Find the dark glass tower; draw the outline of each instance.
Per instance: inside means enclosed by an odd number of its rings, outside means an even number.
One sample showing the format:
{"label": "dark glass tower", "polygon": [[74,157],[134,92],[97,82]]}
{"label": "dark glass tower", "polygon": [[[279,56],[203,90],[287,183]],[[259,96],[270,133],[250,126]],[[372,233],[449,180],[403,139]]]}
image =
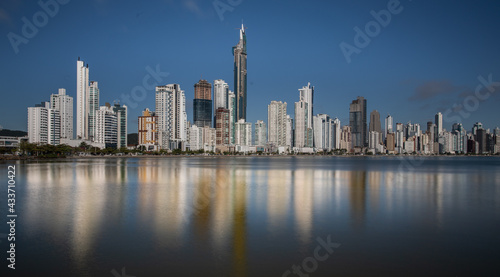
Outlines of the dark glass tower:
{"label": "dark glass tower", "polygon": [[354,147],[367,147],[368,145],[367,129],[366,110],[366,105],[367,101],[363,97],[359,97],[351,102],[350,107],[350,116],[349,118],[352,136],[352,143]]}
{"label": "dark glass tower", "polygon": [[193,103],[193,117],[194,125],[201,127],[212,127],[212,109],[211,88],[212,88],[211,84],[206,81],[208,80],[201,80],[194,85],[195,97]]}
{"label": "dark glass tower", "polygon": [[233,47],[234,65],[234,91],[236,98],[236,115],[237,117],[235,121],[242,119],[246,120],[247,94],[247,58],[246,39],[245,28],[243,24],[240,30],[240,39],[237,45]]}

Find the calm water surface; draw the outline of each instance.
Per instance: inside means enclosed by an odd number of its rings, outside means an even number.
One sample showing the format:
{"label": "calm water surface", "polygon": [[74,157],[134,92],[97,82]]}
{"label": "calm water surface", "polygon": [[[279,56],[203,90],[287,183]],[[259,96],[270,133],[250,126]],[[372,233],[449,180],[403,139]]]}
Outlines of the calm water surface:
{"label": "calm water surface", "polygon": [[[70,159],[47,162],[16,163],[17,179],[16,276],[122,276],[123,271],[130,276],[324,276],[500,276],[500,157],[434,157],[417,160],[404,160],[388,157],[343,158],[327,157],[241,157],[225,158],[197,157],[161,158]],[[7,163],[1,163],[0,174],[4,179],[0,194],[1,216],[6,221],[6,203]],[[6,267],[7,240],[0,238],[2,273]],[[336,243],[330,254],[322,244]],[[3,223],[0,233],[8,233],[7,227]]]}

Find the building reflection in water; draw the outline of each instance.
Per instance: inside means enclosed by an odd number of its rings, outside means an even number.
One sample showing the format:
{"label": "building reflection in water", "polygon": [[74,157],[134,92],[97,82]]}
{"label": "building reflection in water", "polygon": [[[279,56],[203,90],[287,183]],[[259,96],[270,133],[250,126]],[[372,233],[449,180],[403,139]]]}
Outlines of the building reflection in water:
{"label": "building reflection in water", "polygon": [[[180,251],[185,247],[193,245],[204,251],[208,250],[212,260],[224,267],[231,268],[233,276],[245,276],[249,270],[247,262],[252,246],[248,244],[250,217],[253,213],[258,213],[267,233],[274,239],[293,230],[296,242],[302,250],[310,246],[318,235],[318,225],[335,226],[343,224],[354,230],[365,230],[370,219],[376,218],[386,223],[405,218],[426,221],[425,226],[444,227],[447,213],[465,209],[464,198],[481,206],[480,200],[486,188],[488,193],[500,197],[500,188],[496,186],[469,186],[490,182],[500,183],[500,173],[488,178],[477,174],[459,174],[451,172],[422,172],[415,170],[401,173],[391,169],[377,170],[338,169],[334,166],[303,167],[299,166],[262,168],[246,159],[190,158],[171,158],[167,159],[125,159],[79,160],[75,162],[28,164],[23,167],[26,184],[25,218],[27,236],[54,236],[54,241],[66,237],[76,264],[83,267],[95,251],[104,230],[103,225],[111,221],[122,227],[124,218],[138,227],[138,231],[154,242],[155,251]],[[493,208],[499,210],[498,201]]]}

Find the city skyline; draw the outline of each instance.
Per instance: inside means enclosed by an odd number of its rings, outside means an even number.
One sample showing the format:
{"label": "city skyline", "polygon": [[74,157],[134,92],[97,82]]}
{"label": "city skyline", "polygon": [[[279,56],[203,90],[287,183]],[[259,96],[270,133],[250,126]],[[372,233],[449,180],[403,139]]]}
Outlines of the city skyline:
{"label": "city skyline", "polygon": [[[188,120],[192,122],[193,84],[197,82],[200,74],[209,81],[223,79],[233,88],[234,75],[230,67],[235,61],[227,49],[235,44],[235,27],[240,25],[242,17],[251,35],[250,50],[252,54],[248,70],[252,72],[248,80],[248,123],[266,119],[267,105],[273,100],[289,102],[287,113],[292,115],[296,89],[308,82],[314,83],[317,91],[315,114],[323,113],[340,119],[343,125],[348,119],[347,103],[358,95],[370,100],[366,111],[378,110],[382,117],[391,113],[395,123],[419,123],[422,127],[437,112],[443,112],[443,126],[449,130],[454,122],[445,119],[459,119],[467,129],[479,120],[487,128],[492,129],[500,125],[500,117],[494,103],[498,96],[495,87],[487,89],[484,85],[500,79],[498,67],[488,57],[498,55],[488,46],[495,43],[483,35],[493,26],[478,22],[485,31],[477,34],[464,27],[461,34],[449,33],[452,43],[465,38],[468,42],[467,47],[453,44],[434,37],[428,41],[418,41],[426,47],[402,43],[398,36],[409,36],[412,32],[400,33],[419,12],[425,10],[427,4],[400,2],[404,8],[400,14],[393,15],[391,23],[359,54],[351,55],[352,61],[349,65],[337,46],[343,41],[351,44],[355,33],[353,27],[362,27],[372,19],[370,12],[384,10],[387,0],[354,7],[349,4],[301,4],[289,15],[276,14],[276,18],[264,17],[261,23],[254,14],[258,4],[242,3],[231,12],[226,12],[222,22],[209,4],[202,10],[210,15],[205,18],[197,18],[181,4],[166,5],[162,11],[173,6],[193,21],[174,33],[178,35],[191,33],[208,44],[205,48],[195,44],[189,48],[199,50],[191,59],[174,47],[164,52],[154,48],[148,56],[140,49],[135,58],[117,49],[116,53],[99,54],[96,48],[85,43],[81,46],[59,51],[46,49],[46,44],[67,19],[78,12],[76,8],[94,12],[93,16],[101,20],[105,19],[97,11],[103,7],[97,3],[95,7],[71,3],[60,7],[59,13],[27,44],[19,44],[19,52],[15,55],[7,38],[0,45],[6,54],[6,62],[13,70],[3,67],[6,99],[1,105],[1,125],[7,129],[26,130],[26,112],[21,112],[28,105],[47,100],[40,95],[56,93],[61,87],[78,102],[74,74],[71,64],[78,55],[90,65],[91,79],[98,81],[102,101],[111,103],[141,84],[144,77],[152,72],[169,72],[152,78],[163,79],[157,85],[178,83],[186,90]],[[25,15],[29,20],[40,7],[35,4],[24,10],[15,9],[7,3],[0,7],[10,16],[11,26],[3,21],[1,31],[19,33],[23,22],[18,19]],[[412,59],[407,65],[417,68],[402,70],[419,74],[402,74],[394,60],[404,51],[398,51],[389,56],[380,49],[389,43],[398,43],[403,50],[415,50],[420,59]],[[328,34],[328,38],[316,36],[311,48],[329,49],[321,59],[308,48],[294,47],[292,40],[307,31],[316,34]],[[133,122],[145,108],[154,106],[154,89],[146,89],[146,97],[129,108],[128,122]],[[341,16],[344,28],[338,27],[321,12],[320,7],[333,9],[338,5],[354,17]],[[302,7],[308,13],[317,12],[319,17],[305,26],[292,22],[291,17]],[[481,11],[483,21],[491,22],[496,7],[477,2],[473,7]],[[439,27],[438,17],[433,12],[429,18],[430,23],[414,30],[417,37],[427,31]],[[471,4],[460,3],[452,6],[457,15],[448,18],[460,26],[459,14],[467,15]],[[300,57],[288,60],[271,56],[274,46],[288,54],[301,53]],[[438,54],[452,46],[459,48],[448,55],[440,55],[425,50],[435,45]],[[464,104],[476,109],[466,110],[464,116],[453,109]],[[473,53],[471,46],[480,47],[482,54],[464,58],[465,53]],[[17,83],[19,71],[30,78],[30,82]],[[94,25],[89,25],[97,38],[103,39],[102,34]],[[192,58],[201,62],[194,72],[190,69]],[[267,14],[279,8],[279,3],[270,3]],[[191,39],[183,36],[179,46],[185,47]],[[265,25],[285,27],[278,30],[264,30]],[[153,33],[141,34],[140,40],[148,41]],[[476,98],[471,98],[477,86],[483,86]],[[461,68],[455,65],[459,57],[466,60]],[[431,58],[435,61],[432,68],[422,62]],[[62,29],[63,40],[74,36]],[[114,44],[108,41],[102,47],[114,49]],[[445,4],[438,4],[435,13],[444,9]],[[123,11],[132,12],[131,6],[124,4]],[[131,133],[137,132],[137,127],[131,124],[129,129]],[[7,113],[15,115],[13,120],[6,121]],[[140,8],[147,14],[155,12],[146,8]],[[128,32],[139,34],[140,28]],[[336,26],[333,30],[326,31],[328,26]],[[205,34],[208,30],[212,34],[209,39]],[[37,60],[35,67],[27,66]],[[137,28],[147,23],[138,22]],[[42,73],[33,74],[33,68]],[[125,69],[119,62],[128,64]],[[452,113],[446,114],[447,109],[452,109]],[[317,25],[324,21],[327,25]],[[131,22],[123,22],[126,27]],[[290,36],[293,31],[298,35]]]}

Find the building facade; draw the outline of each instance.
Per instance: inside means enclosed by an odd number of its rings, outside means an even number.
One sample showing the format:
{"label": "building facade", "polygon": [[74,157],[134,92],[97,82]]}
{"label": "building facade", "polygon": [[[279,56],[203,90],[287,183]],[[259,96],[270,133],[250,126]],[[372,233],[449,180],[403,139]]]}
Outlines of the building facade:
{"label": "building facade", "polygon": [[273,145],[278,147],[287,145],[287,103],[279,101],[272,101],[268,106],[268,142]]}
{"label": "building facade", "polygon": [[77,66],[77,94],[76,117],[76,137],[79,139],[88,139],[88,115],[87,98],[89,86],[89,71],[88,64],[86,65],[78,57]]}
{"label": "building facade", "polygon": [[59,111],[61,120],[60,124],[61,132],[61,138],[68,139],[73,139],[73,97],[66,95],[66,89],[61,88],[58,90],[58,94],[52,94],[50,98],[50,107]]}
{"label": "building facade", "polygon": [[240,30],[240,39],[237,45],[233,47],[234,65],[234,91],[236,98],[236,121],[242,119],[246,120],[247,96],[247,58],[246,35],[245,28],[243,23]]}
{"label": "building facade", "polygon": [[359,147],[363,148],[368,146],[367,133],[366,111],[367,105],[367,101],[362,97],[358,97],[355,101],[354,99],[350,105],[349,121],[350,119],[349,126],[351,127],[352,139],[352,147]]}
{"label": "building facade", "polygon": [[185,95],[179,84],[171,84],[163,86],[156,86],[156,114],[158,117],[158,122],[159,144],[162,149],[171,149],[169,150],[177,149],[182,147],[182,143],[187,141],[187,116],[185,106]]}
{"label": "building facade", "polygon": [[158,126],[158,116],[153,112],[146,108],[142,113],[142,116],[139,116],[138,121],[138,140],[139,146],[145,146],[147,150],[158,150],[159,143]]}
{"label": "building facade", "polygon": [[212,126],[212,92],[211,94],[212,87],[210,83],[205,80],[201,80],[194,85],[195,97],[193,101],[193,124],[199,127]]}

